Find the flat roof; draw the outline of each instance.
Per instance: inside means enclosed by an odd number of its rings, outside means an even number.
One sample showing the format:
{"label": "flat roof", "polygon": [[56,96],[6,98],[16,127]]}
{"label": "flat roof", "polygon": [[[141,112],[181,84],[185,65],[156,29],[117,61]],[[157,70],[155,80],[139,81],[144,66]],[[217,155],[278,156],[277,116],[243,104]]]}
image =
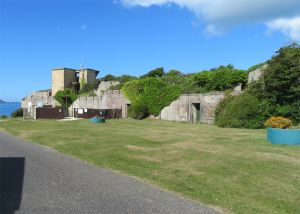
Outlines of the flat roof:
{"label": "flat roof", "polygon": [[56,70],[64,70],[64,69],[68,70],[72,70],[76,71],[76,69],[69,68],[63,67],[61,68],[55,68],[51,69],[51,71]]}

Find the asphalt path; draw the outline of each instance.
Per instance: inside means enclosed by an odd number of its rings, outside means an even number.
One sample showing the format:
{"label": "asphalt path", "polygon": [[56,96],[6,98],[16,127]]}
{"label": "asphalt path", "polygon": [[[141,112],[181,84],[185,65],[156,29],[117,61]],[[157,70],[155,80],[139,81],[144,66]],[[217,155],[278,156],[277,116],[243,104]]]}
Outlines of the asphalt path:
{"label": "asphalt path", "polygon": [[212,209],[207,207],[197,202],[183,198],[179,196],[132,177],[123,175],[85,162],[65,155],[46,147],[41,146],[22,140],[0,131],[0,214],[18,213],[39,214],[47,213],[56,214],[73,213],[86,214],[93,213],[98,214],[103,213],[124,214],[122,213],[135,214],[149,213],[192,214],[197,213],[210,214],[217,213]]}

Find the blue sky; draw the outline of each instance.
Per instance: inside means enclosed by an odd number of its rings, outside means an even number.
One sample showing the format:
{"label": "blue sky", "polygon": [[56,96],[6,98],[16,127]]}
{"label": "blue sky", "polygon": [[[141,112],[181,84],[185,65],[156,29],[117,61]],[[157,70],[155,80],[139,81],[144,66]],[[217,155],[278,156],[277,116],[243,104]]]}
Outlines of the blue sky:
{"label": "blue sky", "polygon": [[[51,76],[50,69],[59,67],[79,68],[82,58],[86,67],[97,69],[101,71],[99,77],[103,76],[109,73],[116,75],[126,74],[135,75],[141,75],[154,68],[162,66],[167,70],[172,69],[177,69],[187,73],[196,72],[221,65],[232,64],[237,68],[246,69],[251,66],[269,59],[277,49],[293,40],[299,41],[300,37],[300,2],[292,0],[279,1],[285,5],[276,4],[270,5],[271,0],[252,0],[251,6],[247,5],[248,0],[244,0],[244,4],[238,4],[236,0],[216,0],[214,4],[210,4],[211,0],[32,0],[0,0],[0,72],[1,76],[0,91],[0,99],[11,101],[16,101],[36,90],[51,88]],[[228,3],[235,6],[228,7]]]}

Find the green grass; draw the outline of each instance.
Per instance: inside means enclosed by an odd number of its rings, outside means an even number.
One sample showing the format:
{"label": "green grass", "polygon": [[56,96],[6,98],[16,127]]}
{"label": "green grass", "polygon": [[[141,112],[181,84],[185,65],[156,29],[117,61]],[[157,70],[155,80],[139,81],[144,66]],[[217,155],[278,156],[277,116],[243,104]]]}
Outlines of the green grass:
{"label": "green grass", "polygon": [[273,145],[267,143],[265,130],[234,129],[219,128],[215,126],[150,120],[137,121],[133,120],[110,120],[105,124],[93,124],[86,120],[63,122],[48,120],[26,121],[19,119],[11,119],[4,121],[0,121],[0,128],[12,134],[39,144],[51,147],[63,153],[82,159],[100,166],[108,168],[141,178],[164,188],[170,190],[212,206],[221,208],[224,212],[241,213],[300,213],[300,147]]}

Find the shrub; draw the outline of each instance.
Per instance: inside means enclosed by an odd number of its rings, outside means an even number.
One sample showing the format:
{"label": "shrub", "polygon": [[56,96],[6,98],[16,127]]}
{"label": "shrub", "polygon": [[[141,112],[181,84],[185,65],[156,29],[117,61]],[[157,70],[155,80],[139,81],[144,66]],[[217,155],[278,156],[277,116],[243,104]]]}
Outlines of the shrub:
{"label": "shrub", "polygon": [[227,89],[231,89],[239,83],[245,84],[247,80],[247,72],[243,70],[239,70],[234,68],[231,64],[227,66],[221,66],[217,68],[213,69],[209,71],[203,71],[193,75],[195,81],[198,86],[205,89],[207,91],[211,91],[216,90],[223,91]]}
{"label": "shrub", "polygon": [[129,117],[140,120],[145,118],[149,116],[149,114],[147,106],[144,104],[135,104],[131,105],[128,109],[128,111]]}
{"label": "shrub", "polygon": [[182,95],[183,94],[187,94],[203,92],[204,90],[196,84],[192,76],[193,75],[183,75],[179,76],[173,75],[169,75],[167,74],[161,78],[166,84],[175,86],[179,88]]}
{"label": "shrub", "polygon": [[6,115],[2,115],[1,114],[0,119],[7,119],[7,116]]}
{"label": "shrub", "polygon": [[20,108],[11,113],[11,117],[15,118],[19,117],[23,117],[23,110],[24,109]]}
{"label": "shrub", "polygon": [[277,128],[283,129],[290,128],[292,125],[292,121],[290,119],[283,117],[280,116],[276,117],[272,117],[267,120],[264,124],[266,127]]}
{"label": "shrub", "polygon": [[222,127],[243,128],[260,128],[264,127],[264,123],[265,119],[269,117],[269,111],[268,113],[269,103],[267,102],[261,102],[255,97],[251,95],[247,94],[243,94],[239,96],[230,96],[221,101],[217,107],[215,114],[216,118],[215,122],[218,126]]}
{"label": "shrub", "polygon": [[61,107],[66,108],[70,106],[78,97],[77,94],[71,89],[67,88],[63,90],[60,90],[56,93],[54,97],[56,101],[60,103],[61,105]]}

